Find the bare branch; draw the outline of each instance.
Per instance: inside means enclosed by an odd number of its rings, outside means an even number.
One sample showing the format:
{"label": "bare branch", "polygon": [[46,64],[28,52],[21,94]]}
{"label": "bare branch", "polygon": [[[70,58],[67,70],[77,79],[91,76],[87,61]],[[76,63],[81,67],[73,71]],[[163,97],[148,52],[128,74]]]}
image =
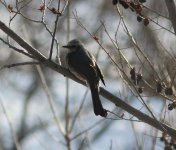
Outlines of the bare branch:
{"label": "bare branch", "polygon": [[15,41],[22,47],[26,50],[29,52],[27,53],[29,53],[37,59],[41,61],[44,61],[45,59],[45,57],[38,51],[30,45],[19,36],[12,30],[6,26],[3,22],[0,21],[0,29],[2,30]]}
{"label": "bare branch", "polygon": [[165,0],[166,5],[169,13],[169,17],[172,23],[175,33],[176,33],[176,6],[174,0]]}
{"label": "bare branch", "polygon": [[73,120],[71,124],[70,131],[71,132],[72,131],[75,124],[76,120],[78,117],[81,111],[86,98],[88,91],[88,89],[87,89],[82,100],[78,110],[73,118]]}
{"label": "bare branch", "polygon": [[160,131],[164,131],[163,130],[162,126],[163,127],[167,130],[168,134],[172,136],[172,137],[176,137],[176,130],[163,123],[159,122],[145,114],[134,108],[126,103],[121,99],[115,96],[101,87],[100,89],[100,93],[101,95],[115,104],[116,104],[116,106],[121,108],[125,110],[129,113],[133,115],[139,119],[140,120],[160,130]]}
{"label": "bare branch", "polygon": [[14,142],[15,146],[17,150],[20,150],[20,147],[16,133],[12,124],[12,122],[9,116],[8,115],[3,103],[1,99],[0,101],[0,105],[3,111],[3,112],[5,115],[7,119],[8,123],[10,127],[11,132]]}
{"label": "bare branch", "polygon": [[[173,137],[176,137],[176,130],[161,122],[154,119],[138,110],[124,102],[123,100],[115,96],[106,90],[102,88],[100,88],[100,94],[108,100],[115,104],[117,106],[123,109],[136,117],[146,123],[160,130],[160,131],[164,131],[166,130],[169,135]],[[25,41],[20,37],[13,31],[7,27],[4,23],[0,21],[0,29],[2,30],[12,38],[21,46],[29,52],[36,60],[44,62],[46,66],[56,71],[57,72],[62,74],[81,84],[86,85],[86,84],[79,80],[66,69],[59,65],[51,61],[47,60],[45,56],[44,56],[34,48]],[[164,129],[162,128],[163,126],[164,128]]]}
{"label": "bare branch", "polygon": [[5,65],[1,67],[0,66],[0,70],[7,68],[10,68],[24,65],[36,65],[45,64],[41,62],[22,62],[20,63],[16,63]]}
{"label": "bare branch", "polygon": [[59,130],[63,135],[64,133],[63,128],[61,122],[59,118],[57,117],[56,112],[54,108],[53,101],[53,99],[50,92],[47,84],[42,70],[40,66],[37,66],[37,70],[39,74],[42,84],[46,94],[47,94],[48,100],[49,105],[51,110],[54,117],[54,119]]}
{"label": "bare branch", "polygon": [[0,40],[5,44],[9,46],[9,48],[11,48],[18,52],[23,54],[31,58],[35,58],[33,56],[25,52],[24,50],[20,49],[17,48],[13,46],[8,42],[7,42],[0,37]]}
{"label": "bare branch", "polygon": [[[53,59],[52,58],[53,49],[55,38],[56,33],[57,29],[57,26],[59,18],[61,15],[60,14],[56,14],[56,18],[55,22],[54,31],[52,37],[52,41],[50,51],[49,60]],[[59,12],[60,4],[60,0],[58,2],[58,7],[57,11]]]}

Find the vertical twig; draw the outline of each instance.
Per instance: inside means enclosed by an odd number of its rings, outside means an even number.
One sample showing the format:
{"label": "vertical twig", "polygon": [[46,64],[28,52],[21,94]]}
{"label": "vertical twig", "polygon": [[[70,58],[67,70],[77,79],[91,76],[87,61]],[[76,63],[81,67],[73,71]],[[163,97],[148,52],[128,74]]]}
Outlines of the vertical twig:
{"label": "vertical twig", "polygon": [[53,100],[48,88],[46,81],[40,66],[36,66],[38,72],[42,83],[44,89],[46,93],[48,98],[48,102],[51,110],[54,117],[54,119],[58,127],[59,131],[63,134],[64,134],[63,128],[60,120],[57,116],[55,111],[54,106],[52,102]]}
{"label": "vertical twig", "polygon": [[70,134],[69,130],[70,132],[69,125],[70,123],[69,118],[70,120],[69,111],[69,80],[70,79],[66,78],[66,96],[65,111],[65,136],[67,148],[69,150],[71,150],[70,139],[70,135],[68,134]]}
{"label": "vertical twig", "polygon": [[[50,50],[49,59],[50,61],[52,58],[53,49],[54,45],[55,37],[57,29],[57,26],[60,15],[58,14],[56,14],[56,18],[55,23],[54,30],[52,38],[51,46]],[[59,13],[60,9],[59,11],[60,5],[60,0],[58,2],[58,8],[57,9]]]}
{"label": "vertical twig", "polygon": [[84,103],[89,90],[88,87],[84,95],[81,103],[78,110],[73,118],[73,120],[71,124],[70,131],[71,132],[72,131],[76,121],[77,117],[78,119],[78,115],[79,115]]}
{"label": "vertical twig", "polygon": [[1,99],[0,101],[0,104],[4,114],[5,114],[7,120],[10,127],[11,132],[14,142],[15,146],[17,150],[20,150],[20,148],[17,136],[14,130],[11,120],[8,115],[3,103]]}
{"label": "vertical twig", "polygon": [[[70,137],[70,131],[69,126],[70,122],[69,109],[69,80],[70,79],[66,78],[66,97],[65,112],[65,133],[66,131],[65,136],[67,148],[69,150],[71,150]],[[70,35],[70,18],[69,20],[70,12],[70,2],[68,1],[67,16],[67,41],[69,41]]]}
{"label": "vertical twig", "polygon": [[175,35],[176,33],[176,6],[174,0],[165,0],[166,5],[169,13],[169,17],[172,23],[174,29]]}

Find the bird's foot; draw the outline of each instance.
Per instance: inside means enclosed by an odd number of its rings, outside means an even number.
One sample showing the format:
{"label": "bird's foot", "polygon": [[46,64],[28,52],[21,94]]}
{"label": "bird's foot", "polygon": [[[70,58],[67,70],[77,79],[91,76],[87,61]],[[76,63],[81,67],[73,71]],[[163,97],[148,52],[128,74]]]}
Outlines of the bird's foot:
{"label": "bird's foot", "polygon": [[97,112],[95,112],[96,117],[97,116],[100,115],[102,117],[107,117],[108,113],[108,111],[107,110],[103,108],[104,109],[102,109]]}

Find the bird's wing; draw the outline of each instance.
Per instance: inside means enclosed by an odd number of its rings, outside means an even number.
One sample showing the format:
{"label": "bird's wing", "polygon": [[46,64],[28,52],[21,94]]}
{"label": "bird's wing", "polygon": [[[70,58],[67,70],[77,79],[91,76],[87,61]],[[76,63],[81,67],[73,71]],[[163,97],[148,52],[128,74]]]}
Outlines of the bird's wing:
{"label": "bird's wing", "polygon": [[98,73],[98,74],[103,84],[105,85],[104,77],[102,72],[99,67],[97,63],[96,62],[96,66]]}
{"label": "bird's wing", "polygon": [[88,52],[89,56],[91,59],[91,61],[92,59],[95,65],[96,70],[98,74],[98,75],[100,78],[103,84],[105,85],[103,74],[98,65],[96,62],[95,58],[94,57],[91,53]]}
{"label": "bird's wing", "polygon": [[67,55],[68,62],[69,68],[70,71],[79,78],[80,75],[81,77],[86,79],[92,82],[98,83],[99,79],[99,75],[98,77],[96,66],[94,62],[89,56],[90,55],[86,55],[86,53],[71,53]]}

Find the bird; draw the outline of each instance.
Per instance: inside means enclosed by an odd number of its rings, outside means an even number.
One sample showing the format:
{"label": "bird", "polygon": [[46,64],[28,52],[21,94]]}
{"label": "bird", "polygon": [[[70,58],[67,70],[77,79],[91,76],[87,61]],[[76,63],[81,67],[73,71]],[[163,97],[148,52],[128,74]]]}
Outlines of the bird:
{"label": "bird", "polygon": [[107,115],[107,110],[103,108],[101,101],[99,97],[99,80],[100,82],[100,79],[105,86],[104,78],[102,72],[99,67],[93,55],[87,50],[86,49],[81,41],[77,39],[73,39],[67,43],[67,45],[61,47],[69,49],[68,50],[68,52],[66,56],[66,60],[69,71],[80,80],[85,81],[90,88],[93,104],[94,113],[97,117],[99,115],[102,117],[106,117]]}

